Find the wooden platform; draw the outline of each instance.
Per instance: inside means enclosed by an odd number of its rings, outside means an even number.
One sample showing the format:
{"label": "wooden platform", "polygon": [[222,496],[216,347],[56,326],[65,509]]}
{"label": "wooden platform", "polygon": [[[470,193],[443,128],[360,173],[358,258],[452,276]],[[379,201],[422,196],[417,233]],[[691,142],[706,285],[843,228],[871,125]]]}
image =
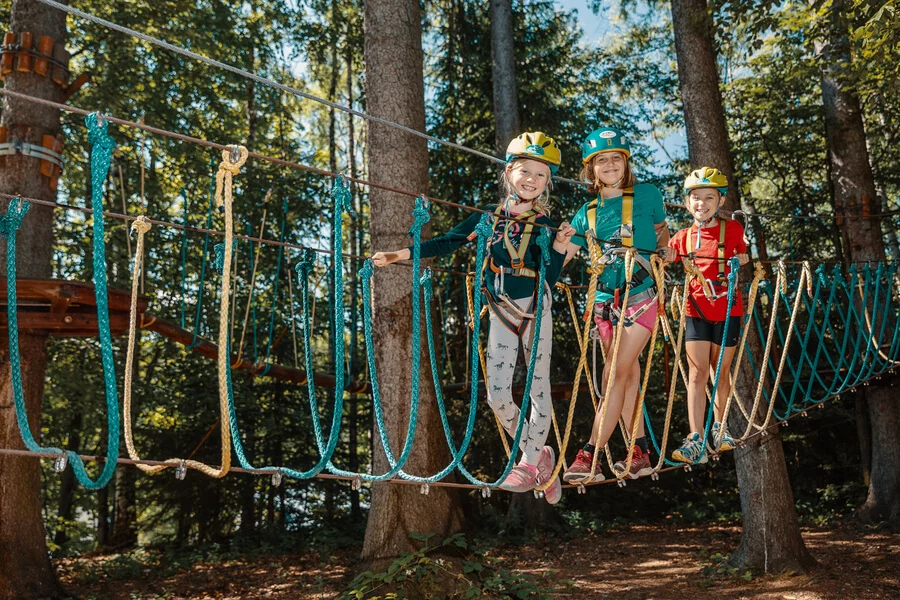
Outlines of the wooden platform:
{"label": "wooden platform", "polygon": [[[51,279],[17,279],[16,290],[18,313],[18,324],[20,333],[32,332],[63,337],[94,337],[98,335],[96,300],[93,284]],[[111,334],[117,337],[127,334],[128,330],[131,298],[130,292],[109,288],[108,300]],[[5,336],[7,329],[7,281],[3,277],[0,281],[0,335]],[[138,320],[147,309],[149,302],[146,297],[139,297],[137,302]]]}

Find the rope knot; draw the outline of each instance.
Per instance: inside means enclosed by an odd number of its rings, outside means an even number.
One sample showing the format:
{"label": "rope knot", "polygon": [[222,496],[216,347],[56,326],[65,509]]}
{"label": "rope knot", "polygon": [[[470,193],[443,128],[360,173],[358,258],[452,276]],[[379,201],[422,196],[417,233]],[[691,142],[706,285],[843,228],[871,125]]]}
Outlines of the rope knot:
{"label": "rope knot", "polygon": [[352,195],[349,189],[345,184],[343,175],[342,177],[336,177],[331,191],[333,200],[335,201],[336,206],[340,206],[345,210],[349,212],[351,209],[351,205]]}
{"label": "rope knot", "polygon": [[423,286],[426,302],[430,302],[433,296],[433,274],[431,268],[425,268],[420,277],[419,283]]}
{"label": "rope knot", "polygon": [[151,229],[152,225],[147,217],[143,215],[139,216],[132,222],[131,229],[132,232],[136,232],[139,236],[147,233]]}
{"label": "rope knot", "polygon": [[425,197],[417,197],[415,201],[415,207],[413,211],[414,222],[408,233],[409,236],[413,236],[416,232],[420,231],[423,226],[430,221],[429,207],[430,203]]}
{"label": "rope knot", "polygon": [[85,123],[88,129],[88,139],[92,146],[102,148],[110,151],[110,156],[112,150],[115,146],[115,141],[108,135],[108,121],[96,112],[90,114],[85,117]]}
{"label": "rope knot", "polygon": [[544,263],[549,265],[550,259],[550,255],[549,250],[551,241],[551,237],[549,231],[546,227],[542,227],[540,232],[536,241],[541,250],[541,256]]}
{"label": "rope knot", "polygon": [[374,272],[374,267],[371,259],[366,259],[364,262],[362,267],[359,272],[359,276],[365,279],[371,278]]}
{"label": "rope knot", "polygon": [[218,170],[216,174],[216,182],[215,199],[217,208],[224,206],[226,196],[231,198],[232,180],[233,176],[238,174],[243,166],[246,162],[249,155],[248,151],[244,146],[234,145],[222,150],[222,159],[218,166]]}
{"label": "rope knot", "polygon": [[18,230],[24,217],[30,208],[30,203],[23,201],[18,197],[10,201],[7,214],[0,216],[0,235],[7,238]]}
{"label": "rope knot", "polygon": [[479,238],[488,238],[492,233],[492,227],[489,223],[492,217],[489,213],[483,213],[475,230],[476,233]]}
{"label": "rope knot", "polygon": [[308,279],[310,269],[311,269],[314,263],[314,254],[312,250],[308,249],[303,249],[300,254],[300,257],[295,267],[295,271],[298,277],[302,279]]}

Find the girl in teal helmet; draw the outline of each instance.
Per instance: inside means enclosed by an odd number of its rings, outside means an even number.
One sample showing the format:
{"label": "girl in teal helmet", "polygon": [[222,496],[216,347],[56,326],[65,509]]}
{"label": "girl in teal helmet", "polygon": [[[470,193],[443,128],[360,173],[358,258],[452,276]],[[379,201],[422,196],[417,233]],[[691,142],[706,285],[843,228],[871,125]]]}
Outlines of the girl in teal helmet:
{"label": "girl in teal helmet", "polygon": [[[637,183],[629,163],[630,147],[623,133],[611,127],[603,127],[590,133],[583,142],[581,178],[595,197],[583,205],[571,222],[578,235],[570,241],[566,261],[570,260],[588,242],[584,236],[593,234],[600,242],[606,265],[598,280],[598,288],[594,303],[594,320],[607,357],[611,355],[615,325],[620,319],[626,320],[617,356],[615,378],[608,390],[599,390],[609,405],[601,432],[599,404],[589,441],[578,453],[564,476],[565,481],[584,481],[590,474],[595,450],[606,445],[622,415],[632,421],[640,384],[640,355],[650,338],[657,316],[657,292],[649,267],[649,257],[655,250],[664,256],[668,253],[669,234],[665,221],[665,210],[662,195],[654,185]],[[633,479],[653,472],[642,420],[638,414],[639,427],[627,476]],[[640,267],[634,272],[627,308],[619,305],[625,294],[624,249],[630,246],[638,249]],[[604,479],[598,463],[594,481]],[[620,472],[625,470],[626,460],[614,465]],[[607,364],[602,380],[604,386],[609,372]],[[631,433],[633,422],[628,425]]]}

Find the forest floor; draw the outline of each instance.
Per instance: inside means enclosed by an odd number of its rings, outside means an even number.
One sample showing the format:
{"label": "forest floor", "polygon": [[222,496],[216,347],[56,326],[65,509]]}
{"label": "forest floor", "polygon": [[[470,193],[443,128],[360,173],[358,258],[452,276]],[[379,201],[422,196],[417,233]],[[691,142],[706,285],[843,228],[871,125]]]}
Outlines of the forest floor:
{"label": "forest floor", "polygon": [[[529,544],[508,544],[488,551],[504,568],[541,577],[549,576],[562,588],[551,595],[555,598],[642,600],[708,599],[749,600],[867,600],[900,598],[900,533],[846,525],[803,529],[803,538],[819,565],[810,573],[801,575],[755,575],[727,570],[721,557],[737,547],[741,529],[730,526],[678,526],[627,526],[561,542],[554,536]],[[57,561],[61,580],[73,598],[121,600],[156,599],[332,599],[346,587],[353,576],[359,548],[346,548],[325,553],[255,554],[246,557],[208,560],[199,554],[176,564],[154,561],[152,553],[142,555],[95,555]]]}

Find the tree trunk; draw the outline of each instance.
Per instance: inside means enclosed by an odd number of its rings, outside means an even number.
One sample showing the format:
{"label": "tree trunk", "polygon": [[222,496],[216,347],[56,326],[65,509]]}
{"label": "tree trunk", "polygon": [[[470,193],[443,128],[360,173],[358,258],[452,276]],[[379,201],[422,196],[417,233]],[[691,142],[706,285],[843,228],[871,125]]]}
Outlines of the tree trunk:
{"label": "tree trunk", "polygon": [[[879,219],[864,217],[877,211],[874,178],[869,158],[859,98],[854,92],[847,70],[851,63],[850,26],[846,16],[848,6],[845,0],[834,0],[830,10],[830,26],[825,40],[816,43],[816,49],[821,61],[823,103],[825,108],[828,155],[834,192],[836,214],[849,216],[841,221],[849,259],[854,262],[885,261],[885,249]],[[871,478],[867,500],[859,510],[860,518],[867,521],[882,520],[900,521],[900,415],[889,387],[879,387],[880,382],[874,380],[871,386],[860,391],[868,401],[872,443]]]}
{"label": "tree trunk", "polygon": [[[59,596],[61,591],[47,553],[41,510],[41,479],[40,462],[34,458],[2,456],[0,462],[0,599],[24,599]],[[48,207],[32,206],[18,234],[18,277],[47,278],[52,275],[51,256],[53,245],[53,211]],[[57,136],[61,130],[58,110],[23,101],[5,98],[0,126],[9,128],[9,142],[17,139],[40,146],[44,135]],[[19,337],[25,402],[32,431],[39,432],[46,360],[44,336],[35,336],[23,331]],[[10,30],[17,33],[32,32],[36,44],[42,34],[51,37],[59,44],[66,44],[65,13],[30,0],[12,0]],[[0,192],[22,195],[45,200],[55,200],[55,194],[46,178],[40,175],[40,161],[33,157],[18,155],[2,158],[5,163],[0,170]],[[0,447],[24,449],[15,418],[7,351],[0,354]],[[49,78],[15,70],[6,76],[5,89],[57,102],[62,102],[62,89]],[[6,264],[5,243],[0,248],[0,263]],[[4,198],[0,203],[4,211],[8,203]]]}
{"label": "tree trunk", "polygon": [[[135,469],[131,467],[117,468],[115,477],[114,518],[112,532],[109,542],[110,546],[117,549],[124,549],[133,547],[137,542],[136,519],[136,510]],[[134,353],[135,359],[132,366],[132,377],[133,381],[139,381],[140,368],[141,330],[137,329],[134,344]],[[151,361],[148,375],[152,373],[160,353],[159,345]]]}
{"label": "tree trunk", "polygon": [[126,549],[135,546],[137,542],[136,513],[135,468],[125,467],[117,469],[115,479],[115,503],[113,531],[109,542],[109,546],[116,549]]}
{"label": "tree trunk", "polygon": [[[801,536],[780,438],[776,431],[764,438],[755,438],[734,454],[740,491],[743,522],[742,542],[730,559],[734,566],[764,571],[804,571],[815,563],[806,549]],[[712,166],[723,172],[729,180],[729,190],[725,207],[729,211],[740,207],[739,185],[735,179],[719,82],[711,23],[706,0],[672,0],[672,15],[680,85],[685,118],[691,167]],[[741,369],[734,388],[746,402],[752,402],[758,382],[750,373],[750,369]],[[747,351],[758,357],[763,353],[758,336],[750,335]],[[732,411],[729,418],[741,417],[740,411]],[[745,267],[743,276],[749,275],[749,267]]]}
{"label": "tree trunk", "polygon": [[[365,4],[365,49],[367,110],[372,114],[421,131],[425,129],[423,61],[420,3],[416,0],[371,0]],[[401,447],[409,415],[411,378],[408,374],[412,360],[411,327],[411,270],[400,267],[390,267],[376,271],[373,288],[375,356],[378,365],[386,421],[389,425],[389,441],[396,449]],[[408,534],[434,532],[444,536],[462,529],[463,521],[458,495],[446,488],[435,488],[425,497],[416,486],[377,484],[372,489],[371,503],[362,556],[366,560],[379,562],[415,548]],[[426,140],[377,123],[371,123],[369,137],[369,176],[372,181],[426,193],[428,189],[428,158]],[[420,475],[434,474],[450,462],[449,451],[444,440],[428,368],[427,350],[423,342],[421,350],[421,394],[415,445],[405,470]],[[412,198],[372,188],[370,192],[372,249],[396,249],[407,245],[407,232],[412,223]],[[374,452],[373,471],[382,474],[389,468],[382,452]]]}
{"label": "tree trunk", "polygon": [[[359,322],[359,262],[354,259],[351,263],[351,328],[349,370],[349,380],[353,380],[357,373],[357,363]],[[348,465],[350,471],[359,472],[358,439],[358,395],[352,395],[349,400],[348,415],[349,449]],[[351,254],[360,255],[360,216],[361,210],[359,193],[352,193],[353,214],[351,218]],[[355,139],[353,115],[348,113],[348,162],[351,178],[356,178]],[[353,57],[352,46],[348,43],[346,47],[347,89],[347,98],[348,106],[353,107],[354,92]],[[359,522],[362,518],[359,490],[351,489],[350,493],[351,513],[351,522]],[[350,191],[355,191],[352,183]]]}
{"label": "tree trunk", "polygon": [[96,513],[97,519],[97,523],[96,544],[99,549],[108,546],[111,537],[110,532],[109,495],[109,486],[100,489],[96,492],[97,496],[97,509]]}
{"label": "tree trunk", "polygon": [[859,389],[859,393],[854,393],[854,402],[855,408],[856,426],[860,450],[860,465],[862,472],[864,483],[869,486],[871,482],[872,435],[866,395]]}
{"label": "tree trunk", "polygon": [[514,45],[513,13],[511,0],[491,0],[491,46],[493,93],[493,101],[496,127],[495,138],[496,152],[503,155],[509,142],[520,133],[516,76],[516,59]]}
{"label": "tree trunk", "polygon": [[[76,480],[73,469],[66,469],[61,478],[57,518],[58,527],[54,535],[54,543],[60,546],[67,542],[69,538],[65,526],[72,518],[72,512]],[[76,451],[80,449],[82,421],[82,414],[79,409],[73,416],[70,425],[70,433],[66,449]]]}

